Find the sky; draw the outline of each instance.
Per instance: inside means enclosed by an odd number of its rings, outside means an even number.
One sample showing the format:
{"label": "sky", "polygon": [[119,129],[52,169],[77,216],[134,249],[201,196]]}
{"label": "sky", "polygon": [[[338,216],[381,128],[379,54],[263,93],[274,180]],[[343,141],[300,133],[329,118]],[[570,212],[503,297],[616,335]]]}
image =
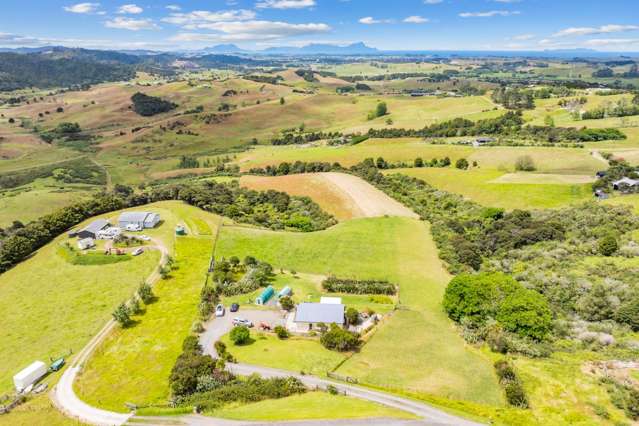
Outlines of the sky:
{"label": "sky", "polygon": [[639,52],[639,7],[636,0],[264,0],[139,0],[82,2],[49,0],[2,0],[0,11],[0,47],[32,47],[46,45],[108,49],[151,49],[156,50],[197,49],[218,44],[232,43],[246,49],[262,49],[274,46],[301,46],[312,43],[322,43],[342,45],[359,42],[384,50],[537,50],[582,48],[618,52]]}

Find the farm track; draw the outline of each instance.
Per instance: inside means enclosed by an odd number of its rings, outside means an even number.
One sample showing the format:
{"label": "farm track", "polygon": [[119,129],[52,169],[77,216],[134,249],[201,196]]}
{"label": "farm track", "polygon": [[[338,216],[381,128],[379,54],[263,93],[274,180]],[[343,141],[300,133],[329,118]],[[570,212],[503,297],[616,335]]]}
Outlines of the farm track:
{"label": "farm track", "polygon": [[[50,393],[51,400],[58,409],[66,415],[86,423],[103,426],[118,425],[124,424],[132,415],[117,413],[90,406],[78,398],[73,388],[73,384],[77,376],[81,372],[84,365],[91,355],[110,333],[117,324],[112,318],[103,328],[78,354],[63,373],[59,381]],[[160,241],[154,238],[155,248],[161,252],[161,258],[158,266],[165,265],[169,257],[168,248]],[[152,285],[160,279],[159,267],[147,277],[147,282]]]}

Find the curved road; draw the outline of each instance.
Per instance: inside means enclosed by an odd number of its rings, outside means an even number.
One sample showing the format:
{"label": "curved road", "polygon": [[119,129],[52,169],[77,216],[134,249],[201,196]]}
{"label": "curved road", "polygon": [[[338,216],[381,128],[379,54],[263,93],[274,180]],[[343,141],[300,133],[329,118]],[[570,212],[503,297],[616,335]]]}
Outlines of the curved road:
{"label": "curved road", "polygon": [[[264,377],[295,377],[310,388],[325,389],[330,385],[335,387],[341,394],[377,403],[414,414],[424,420],[376,419],[317,421],[275,422],[268,423],[260,422],[238,422],[196,415],[166,418],[158,417],[135,417],[146,424],[177,424],[193,426],[210,426],[275,425],[280,424],[288,426],[340,426],[355,425],[370,426],[403,426],[446,425],[477,426],[481,424],[452,415],[421,402],[382,392],[292,372],[244,364],[227,364],[228,370],[237,375],[259,374]],[[100,332],[91,340],[66,369],[50,395],[55,406],[66,415],[88,424],[103,426],[123,425],[132,418],[133,414],[123,414],[100,409],[89,405],[78,398],[73,389],[73,384],[78,374],[95,349],[100,345],[116,325],[115,320],[110,320]],[[162,252],[160,265],[164,265],[168,258],[168,251],[161,241],[155,240],[156,248]],[[215,355],[211,339],[216,338],[210,335],[204,346],[206,353]],[[212,321],[221,325],[214,335],[227,332],[226,328],[231,326],[230,322]],[[156,269],[146,280],[153,285],[161,277]]]}
{"label": "curved road", "polygon": [[[93,352],[110,333],[117,324],[112,318],[99,333],[95,336],[91,340],[74,359],[65,370],[60,379],[50,394],[52,400],[55,406],[66,415],[86,423],[103,426],[121,425],[127,422],[132,415],[112,412],[93,407],[80,400],[74,392],[73,385],[75,379],[85,363]],[[155,245],[154,247],[147,247],[161,251],[160,267],[166,264],[169,256],[168,250],[162,242],[156,239],[152,239]],[[147,277],[147,282],[152,285],[160,279],[159,267]]]}

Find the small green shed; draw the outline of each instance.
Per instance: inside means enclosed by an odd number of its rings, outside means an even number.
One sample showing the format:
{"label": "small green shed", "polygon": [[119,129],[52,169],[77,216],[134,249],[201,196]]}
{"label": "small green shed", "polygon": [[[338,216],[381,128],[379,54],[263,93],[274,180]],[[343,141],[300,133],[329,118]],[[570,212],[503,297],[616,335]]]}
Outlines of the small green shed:
{"label": "small green shed", "polygon": [[180,225],[178,225],[177,227],[176,225],[175,231],[176,235],[182,236],[186,235],[186,230],[184,226]]}
{"label": "small green shed", "polygon": [[259,305],[263,305],[265,304],[274,296],[275,292],[273,287],[272,286],[268,286],[260,295],[256,300],[256,304]]}

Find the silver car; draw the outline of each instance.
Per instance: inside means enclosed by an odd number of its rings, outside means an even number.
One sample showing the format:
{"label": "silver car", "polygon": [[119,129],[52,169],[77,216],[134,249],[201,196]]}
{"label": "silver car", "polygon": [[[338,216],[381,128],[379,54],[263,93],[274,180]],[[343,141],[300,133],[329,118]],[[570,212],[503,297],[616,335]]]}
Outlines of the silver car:
{"label": "silver car", "polygon": [[236,317],[237,318],[234,318],[232,322],[234,326],[245,326],[250,328],[253,327],[253,323],[249,320]]}

